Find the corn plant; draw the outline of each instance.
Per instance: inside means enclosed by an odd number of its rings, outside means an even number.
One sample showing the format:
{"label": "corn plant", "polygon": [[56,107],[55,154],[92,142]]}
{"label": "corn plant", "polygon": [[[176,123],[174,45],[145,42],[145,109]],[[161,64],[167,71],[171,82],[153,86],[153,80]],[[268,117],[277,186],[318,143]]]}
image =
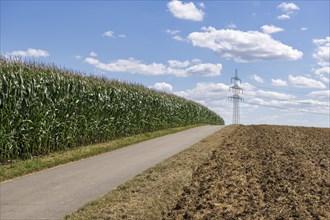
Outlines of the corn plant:
{"label": "corn plant", "polygon": [[70,71],[51,66],[29,62],[24,62],[0,57],[0,163],[8,163],[13,160],[20,159],[25,159],[35,156],[48,154],[52,152],[110,140],[121,137],[175,127],[197,124],[224,124],[223,119],[211,110],[197,103],[172,95],[151,90],[142,86],[86,76]]}

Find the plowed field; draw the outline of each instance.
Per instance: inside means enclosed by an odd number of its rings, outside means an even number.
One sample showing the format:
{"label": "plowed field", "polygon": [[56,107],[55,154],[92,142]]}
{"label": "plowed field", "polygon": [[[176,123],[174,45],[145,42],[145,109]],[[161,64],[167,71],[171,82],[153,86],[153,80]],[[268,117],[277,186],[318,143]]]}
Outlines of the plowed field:
{"label": "plowed field", "polygon": [[170,212],[164,215],[164,219],[330,219],[330,128],[315,128],[259,125],[257,126],[239,126],[212,154],[210,158],[206,161],[194,172],[191,184],[184,188],[183,194]]}

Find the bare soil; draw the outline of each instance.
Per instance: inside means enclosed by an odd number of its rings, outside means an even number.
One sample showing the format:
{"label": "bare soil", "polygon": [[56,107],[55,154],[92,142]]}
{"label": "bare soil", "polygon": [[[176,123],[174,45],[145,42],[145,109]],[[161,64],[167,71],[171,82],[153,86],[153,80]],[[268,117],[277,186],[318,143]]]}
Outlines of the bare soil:
{"label": "bare soil", "polygon": [[227,126],[214,134],[204,139],[200,142],[174,156],[167,159],[155,166],[147,170],[120,186],[101,198],[87,204],[75,212],[65,218],[70,220],[110,219],[125,219],[134,220],[139,219],[143,220],[156,219],[162,219],[163,215],[170,211],[182,194],[184,186],[190,183],[193,173],[205,160],[209,158],[216,146],[237,128],[237,126]]}
{"label": "bare soil", "polygon": [[254,126],[240,126],[223,141],[218,143],[217,147],[206,161],[193,173],[192,182],[186,187],[172,210],[163,215],[163,219],[330,219],[330,128],[317,128],[259,125]]}

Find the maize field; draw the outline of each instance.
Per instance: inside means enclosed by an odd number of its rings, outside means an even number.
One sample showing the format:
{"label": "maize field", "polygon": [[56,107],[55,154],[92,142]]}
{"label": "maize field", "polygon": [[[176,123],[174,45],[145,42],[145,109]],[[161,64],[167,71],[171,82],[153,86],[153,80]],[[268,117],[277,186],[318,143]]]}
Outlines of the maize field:
{"label": "maize field", "polygon": [[0,163],[4,164],[16,159],[27,159],[35,156],[48,154],[57,151],[111,140],[122,137],[169,128],[198,124],[224,124],[223,119],[211,110],[197,103],[169,94],[154,91],[140,85],[130,84],[87,76],[53,66],[7,59],[0,56]]}

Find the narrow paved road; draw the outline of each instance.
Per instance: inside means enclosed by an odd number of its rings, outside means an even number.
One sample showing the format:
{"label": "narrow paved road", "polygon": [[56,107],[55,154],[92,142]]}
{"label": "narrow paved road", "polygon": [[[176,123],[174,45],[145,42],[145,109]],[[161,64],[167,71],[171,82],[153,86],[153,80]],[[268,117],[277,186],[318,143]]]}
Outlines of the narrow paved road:
{"label": "narrow paved road", "polygon": [[202,126],[177,133],[161,137],[130,146],[94,157],[71,163],[31,175],[30,175],[0,184],[0,219],[62,219],[65,215],[74,211],[88,202],[101,196],[148,168],[177,153],[219,130],[223,126]]}

